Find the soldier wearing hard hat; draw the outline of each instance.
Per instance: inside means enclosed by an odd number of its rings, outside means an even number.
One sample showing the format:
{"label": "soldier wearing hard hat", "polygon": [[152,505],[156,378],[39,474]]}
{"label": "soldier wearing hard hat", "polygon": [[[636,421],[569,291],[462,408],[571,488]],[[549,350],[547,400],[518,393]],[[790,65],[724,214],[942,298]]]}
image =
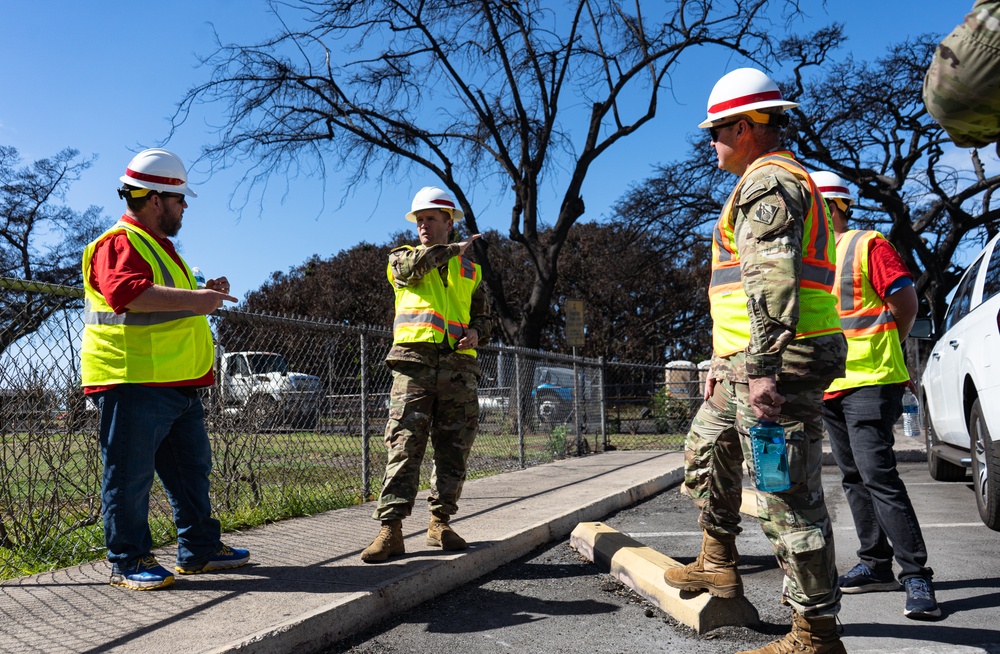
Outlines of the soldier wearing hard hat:
{"label": "soldier wearing hard hat", "polygon": [[[720,168],[740,177],[713,230],[712,273],[709,290],[713,327],[713,363],[707,384],[706,398],[721,384],[735,406],[735,424],[743,455],[753,472],[749,429],[759,420],[781,424],[786,434],[791,488],[779,493],[756,492],[760,521],[784,572],[783,599],[793,610],[793,627],[787,636],[753,652],[763,654],[791,651],[844,653],[835,625],[840,602],[831,522],[823,498],[821,471],[823,424],[821,414],[823,389],[844,373],[847,348],[832,291],[835,268],[835,244],[821,195],[807,172],[779,142],[788,118],[784,111],[798,104],[784,100],[779,88],[764,72],[742,67],[718,80],[709,98],[707,118],[698,126],[709,130]],[[700,518],[703,533],[702,552],[694,563],[665,573],[665,582],[674,587],[698,591],[723,582],[743,590],[737,569],[738,493],[718,492],[727,485],[713,479]],[[705,476],[724,475],[739,489],[739,462],[731,457],[732,443],[702,441],[732,439],[731,429],[689,433],[686,450],[707,453],[699,462],[686,456],[686,467],[700,466]],[[686,470],[688,478],[700,471]]]}
{"label": "soldier wearing hard hat", "polygon": [[[820,171],[811,174],[827,203],[837,242],[837,267],[835,289],[841,323],[848,341],[846,376],[834,381],[824,393],[824,420],[832,451],[841,473],[841,480],[859,538],[859,563],[838,580],[842,591],[848,594],[899,590],[901,581],[906,591],[904,615],[912,619],[932,619],[941,615],[931,580],[934,572],[926,565],[928,555],[919,522],[895,463],[893,427],[902,413],[902,397],[910,379],[902,348],[919,306],[911,274],[891,244],[878,231],[849,229],[849,220],[854,202],[846,181],[834,172]],[[899,582],[892,572],[893,558],[900,565]]]}
{"label": "soldier wearing hard hat", "polygon": [[187,184],[186,168],[176,154],[160,149],[140,151],[128,164],[118,193],[128,207],[118,222],[85,248],[82,260],[85,300],[81,361],[83,391],[94,399],[100,411],[100,442],[103,463],[102,504],[105,540],[112,569],[110,584],[138,591],[172,586],[175,577],[154,558],[148,519],[149,495],[155,473],[160,478],[173,506],[179,546],[174,572],[193,575],[247,564],[249,551],[225,546],[220,539],[220,522],[212,517],[209,496],[211,449],[204,423],[204,410],[196,389],[213,385],[213,340],[206,316],[228,301],[235,302],[225,277],[208,280],[205,289],[197,289],[194,274],[169,241],[180,229],[188,197],[197,197]]}
{"label": "soldier wearing hard hat", "polygon": [[479,234],[460,242],[451,242],[455,223],[465,216],[450,194],[437,187],[424,187],[415,195],[405,219],[416,224],[420,245],[395,248],[389,255],[387,274],[395,294],[393,345],[386,359],[393,377],[385,441],[388,451],[385,478],[373,517],[382,525],[374,541],[361,553],[361,561],[374,564],[405,552],[401,522],[411,514],[419,487],[420,467],[429,440],[434,448],[434,463],[428,507],[431,514],[425,544],[448,551],[465,549],[468,543],[454,531],[449,521],[456,513],[466,475],[467,460],[477,433],[479,412],[477,390],[480,370],[475,349],[490,337],[491,320],[480,267],[464,254]]}

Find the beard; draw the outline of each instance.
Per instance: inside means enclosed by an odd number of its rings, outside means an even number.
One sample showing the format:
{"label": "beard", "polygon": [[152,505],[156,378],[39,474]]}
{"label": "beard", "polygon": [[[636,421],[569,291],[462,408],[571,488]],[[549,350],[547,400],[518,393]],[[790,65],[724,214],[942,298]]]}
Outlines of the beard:
{"label": "beard", "polygon": [[176,236],[181,226],[182,219],[182,215],[174,215],[164,212],[159,219],[159,229],[168,237]]}

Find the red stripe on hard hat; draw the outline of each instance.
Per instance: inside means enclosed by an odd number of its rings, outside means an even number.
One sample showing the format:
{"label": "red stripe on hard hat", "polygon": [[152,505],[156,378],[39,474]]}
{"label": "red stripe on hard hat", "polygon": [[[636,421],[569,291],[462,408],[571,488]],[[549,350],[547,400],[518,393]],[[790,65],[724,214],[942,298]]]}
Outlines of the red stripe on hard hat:
{"label": "red stripe on hard hat", "polygon": [[429,201],[431,204],[442,205],[453,209],[455,206],[453,202],[447,200],[441,199],[433,199]]}
{"label": "red stripe on hard hat", "polygon": [[127,167],[126,176],[141,181],[176,186],[180,186],[185,183],[183,179],[152,175],[135,171]]}
{"label": "red stripe on hard hat", "polygon": [[709,107],[708,112],[710,114],[718,113],[732,108],[739,107],[762,101],[775,100],[782,100],[782,96],[779,90],[757,93],[728,100]]}
{"label": "red stripe on hard hat", "polygon": [[819,186],[818,188],[823,195],[829,192],[837,192],[849,195],[849,191],[847,187],[841,186]]}

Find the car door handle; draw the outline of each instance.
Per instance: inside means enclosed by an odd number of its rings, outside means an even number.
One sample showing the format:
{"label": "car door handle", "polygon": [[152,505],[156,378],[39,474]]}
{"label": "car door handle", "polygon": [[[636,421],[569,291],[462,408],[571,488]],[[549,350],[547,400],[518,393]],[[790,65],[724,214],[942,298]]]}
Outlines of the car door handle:
{"label": "car door handle", "polygon": [[955,339],[951,340],[950,340],[948,344],[954,349],[956,349],[959,345],[959,340]]}
{"label": "car door handle", "polygon": [[941,354],[937,352],[933,352],[935,353],[932,353],[932,358],[936,359],[940,359]]}

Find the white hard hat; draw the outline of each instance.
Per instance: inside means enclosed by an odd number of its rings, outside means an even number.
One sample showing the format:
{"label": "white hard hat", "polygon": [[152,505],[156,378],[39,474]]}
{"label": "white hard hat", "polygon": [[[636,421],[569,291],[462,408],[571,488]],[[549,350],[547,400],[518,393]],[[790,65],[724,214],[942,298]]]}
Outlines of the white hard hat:
{"label": "white hard hat", "polygon": [[144,150],[136,155],[130,162],[124,175],[119,178],[121,182],[128,185],[160,192],[180,193],[192,197],[197,197],[196,193],[188,187],[186,170],[180,158],[175,154],[166,150],[154,148]]}
{"label": "white hard hat", "polygon": [[854,202],[846,181],[838,175],[829,171],[817,171],[810,174],[823,197],[827,199],[840,199],[846,201],[849,206]]}
{"label": "white hard hat", "polygon": [[776,83],[761,71],[751,68],[739,68],[725,75],[715,84],[709,98],[707,106],[707,118],[697,126],[704,129],[711,128],[716,121],[729,116],[769,107],[778,107],[786,109],[795,107],[799,104],[783,100],[781,92]]}
{"label": "white hard hat", "polygon": [[411,222],[417,222],[416,217],[416,212],[426,209],[441,209],[447,211],[455,222],[462,220],[464,214],[462,210],[457,207],[453,198],[445,191],[437,187],[429,186],[421,189],[417,192],[412,201],[410,212],[406,214],[406,219]]}

